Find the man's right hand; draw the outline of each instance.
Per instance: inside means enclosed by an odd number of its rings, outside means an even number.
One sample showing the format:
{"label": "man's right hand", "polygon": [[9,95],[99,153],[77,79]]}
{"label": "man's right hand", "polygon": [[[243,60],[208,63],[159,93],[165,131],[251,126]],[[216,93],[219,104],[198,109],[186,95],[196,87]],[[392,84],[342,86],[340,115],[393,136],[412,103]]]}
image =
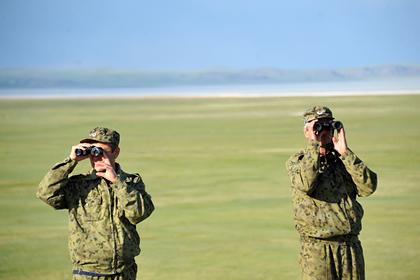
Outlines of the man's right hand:
{"label": "man's right hand", "polygon": [[86,143],[82,143],[74,146],[72,146],[71,151],[69,156],[71,160],[79,161],[83,160],[89,157],[89,155],[81,156],[77,156],[75,151],[77,150],[75,149],[80,149],[85,150],[91,146],[92,145],[90,145]]}

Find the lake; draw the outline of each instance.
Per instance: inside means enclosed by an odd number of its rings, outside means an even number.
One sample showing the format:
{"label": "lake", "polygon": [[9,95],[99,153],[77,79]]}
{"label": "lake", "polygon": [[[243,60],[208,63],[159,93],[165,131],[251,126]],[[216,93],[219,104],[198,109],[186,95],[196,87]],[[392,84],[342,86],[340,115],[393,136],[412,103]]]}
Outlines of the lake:
{"label": "lake", "polygon": [[253,97],[276,96],[324,96],[357,95],[394,94],[420,94],[420,77],[418,78],[406,78],[382,80],[365,80],[361,81],[325,82],[290,83],[278,84],[245,84],[185,86],[162,87],[146,88],[39,88],[17,89],[10,89],[6,88],[0,89],[0,98],[94,98],[99,97],[103,98],[130,97]]}

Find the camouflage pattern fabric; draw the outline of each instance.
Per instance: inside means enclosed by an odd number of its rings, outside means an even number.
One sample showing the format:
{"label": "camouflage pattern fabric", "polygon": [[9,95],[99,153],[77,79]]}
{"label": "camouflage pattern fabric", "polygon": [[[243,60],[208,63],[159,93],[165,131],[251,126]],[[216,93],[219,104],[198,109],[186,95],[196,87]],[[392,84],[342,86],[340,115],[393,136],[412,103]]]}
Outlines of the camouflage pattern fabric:
{"label": "camouflage pattern fabric", "polygon": [[116,131],[112,129],[101,127],[97,127],[95,128],[89,132],[88,138],[83,139],[79,142],[82,143],[93,143],[98,142],[111,144],[113,147],[117,147],[119,145],[120,139],[120,134]]}
{"label": "camouflage pattern fabric", "polygon": [[301,240],[300,260],[300,264],[302,268],[302,279],[307,280],[364,280],[365,278],[363,252],[361,244],[357,237],[355,236],[345,241],[327,241],[325,240],[305,238]]}
{"label": "camouflage pattern fabric", "polygon": [[73,275],[73,280],[135,280],[137,275],[137,266],[138,265],[134,264],[132,266],[127,268],[121,273],[117,275],[113,276],[95,276],[77,275]]}
{"label": "camouflage pattern fabric", "polygon": [[39,185],[37,197],[56,209],[68,209],[69,215],[69,247],[74,269],[79,269],[96,273],[107,274],[121,273],[134,264],[134,257],[140,253],[140,239],[136,229],[136,224],[147,218],[154,210],[154,206],[150,196],[145,190],[145,186],[139,174],[129,174],[124,172],[116,162],[117,181],[113,184],[96,175],[94,170],[88,174],[69,176],[78,163],[68,158],[57,164],[48,172]]}
{"label": "camouflage pattern fabric", "polygon": [[[302,239],[309,238],[316,238],[328,243],[324,251],[337,250],[337,242],[330,239],[339,236],[352,238],[357,237],[362,227],[361,222],[363,215],[363,207],[356,201],[357,196],[368,196],[376,190],[377,182],[377,177],[349,148],[344,156],[334,151],[325,156],[319,155],[319,142],[310,142],[308,147],[290,157],[286,165],[292,185],[293,202],[295,226]],[[319,256],[319,245],[313,248],[306,243],[306,249],[302,251],[301,258],[302,268],[305,264],[304,270],[315,270],[319,267],[323,267],[327,263],[333,263],[334,254],[325,254],[326,258],[323,262]],[[363,253],[359,249],[354,249],[354,254]],[[309,279],[337,279],[335,278],[318,278],[314,277]],[[355,271],[363,271],[364,269],[358,267]],[[347,259],[349,254],[340,256]],[[357,266],[358,262],[349,262]],[[347,278],[351,279],[362,279],[360,278]],[[319,262],[314,263],[315,259]]]}
{"label": "camouflage pattern fabric", "polygon": [[328,107],[322,106],[315,106],[310,108],[309,108],[305,111],[303,115],[304,119],[304,123],[307,123],[313,120],[317,119],[326,118],[330,119],[334,119],[332,112]]}

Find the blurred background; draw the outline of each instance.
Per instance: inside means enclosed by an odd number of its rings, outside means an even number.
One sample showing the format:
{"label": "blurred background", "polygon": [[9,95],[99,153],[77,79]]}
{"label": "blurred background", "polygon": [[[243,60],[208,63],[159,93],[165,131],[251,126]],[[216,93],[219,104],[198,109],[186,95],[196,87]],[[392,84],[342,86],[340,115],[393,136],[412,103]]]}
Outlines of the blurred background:
{"label": "blurred background", "polygon": [[[350,91],[378,90],[385,91],[414,91],[419,89],[420,63],[420,30],[419,25],[420,3],[414,0],[322,1],[218,1],[131,1],[63,1],[43,0],[34,2],[1,0],[0,5],[0,87],[2,95],[23,95],[22,89],[31,89],[24,94],[64,95],[88,94],[82,90],[95,89],[97,94],[103,94],[105,88],[108,95],[166,95],[170,94],[185,95],[233,93],[250,93],[257,94],[301,92]],[[41,93],[32,89],[42,89]]]}
{"label": "blurred background", "polygon": [[[71,147],[97,125],[114,128],[122,134],[120,162],[124,170],[141,174],[156,205],[156,213],[137,227],[142,237],[142,254],[137,258],[140,279],[299,279],[298,252],[298,236],[293,225],[290,184],[285,169],[286,159],[306,145],[302,132],[302,111],[318,103],[329,106],[346,127],[349,145],[379,176],[378,190],[372,197],[359,199],[365,210],[361,238],[365,253],[367,279],[417,279],[420,272],[419,179],[420,153],[418,149],[420,110],[420,2],[407,0],[331,1],[203,1],[52,1],[0,0],[0,279],[71,279],[71,266],[67,245],[67,212],[54,210],[35,198],[36,186],[50,167],[67,156]],[[73,173],[87,172],[90,166],[82,161]]]}

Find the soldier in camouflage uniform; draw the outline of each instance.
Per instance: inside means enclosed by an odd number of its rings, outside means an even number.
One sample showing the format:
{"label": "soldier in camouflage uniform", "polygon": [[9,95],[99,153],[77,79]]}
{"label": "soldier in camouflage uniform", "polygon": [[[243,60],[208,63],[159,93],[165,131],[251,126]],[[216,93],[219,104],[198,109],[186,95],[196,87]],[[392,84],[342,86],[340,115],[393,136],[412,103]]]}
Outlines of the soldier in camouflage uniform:
{"label": "soldier in camouflage uniform", "polygon": [[[309,141],[308,147],[290,157],[287,163],[287,169],[292,185],[295,226],[300,236],[301,243],[300,256],[300,262],[302,270],[302,279],[322,280],[327,279],[365,279],[364,262],[362,247],[357,235],[361,230],[361,221],[363,214],[363,207],[356,201],[357,196],[368,196],[376,190],[377,182],[377,177],[347,146],[344,128],[338,129],[338,135],[334,137],[334,130],[332,124],[334,118],[331,110],[326,107],[317,106],[307,110],[304,114],[304,135]],[[314,132],[314,123],[325,124],[320,132]]]}
{"label": "soldier in camouflage uniform", "polygon": [[[73,264],[73,279],[88,279],[131,280],[136,279],[137,267],[134,259],[140,252],[140,239],[136,229],[136,224],[144,220],[153,212],[154,208],[150,195],[146,192],[144,183],[138,174],[130,174],[123,171],[119,164],[115,162],[120,150],[119,145],[120,135],[112,129],[97,127],[91,131],[88,138],[81,140],[79,144],[72,147],[69,157],[53,166],[42,180],[38,188],[37,197],[56,209],[68,209],[69,217],[69,245],[70,253]],[[93,169],[90,173],[77,175],[69,176],[79,161],[86,159],[89,158]],[[94,146],[102,149],[102,154],[77,155],[76,151],[87,151]]]}

